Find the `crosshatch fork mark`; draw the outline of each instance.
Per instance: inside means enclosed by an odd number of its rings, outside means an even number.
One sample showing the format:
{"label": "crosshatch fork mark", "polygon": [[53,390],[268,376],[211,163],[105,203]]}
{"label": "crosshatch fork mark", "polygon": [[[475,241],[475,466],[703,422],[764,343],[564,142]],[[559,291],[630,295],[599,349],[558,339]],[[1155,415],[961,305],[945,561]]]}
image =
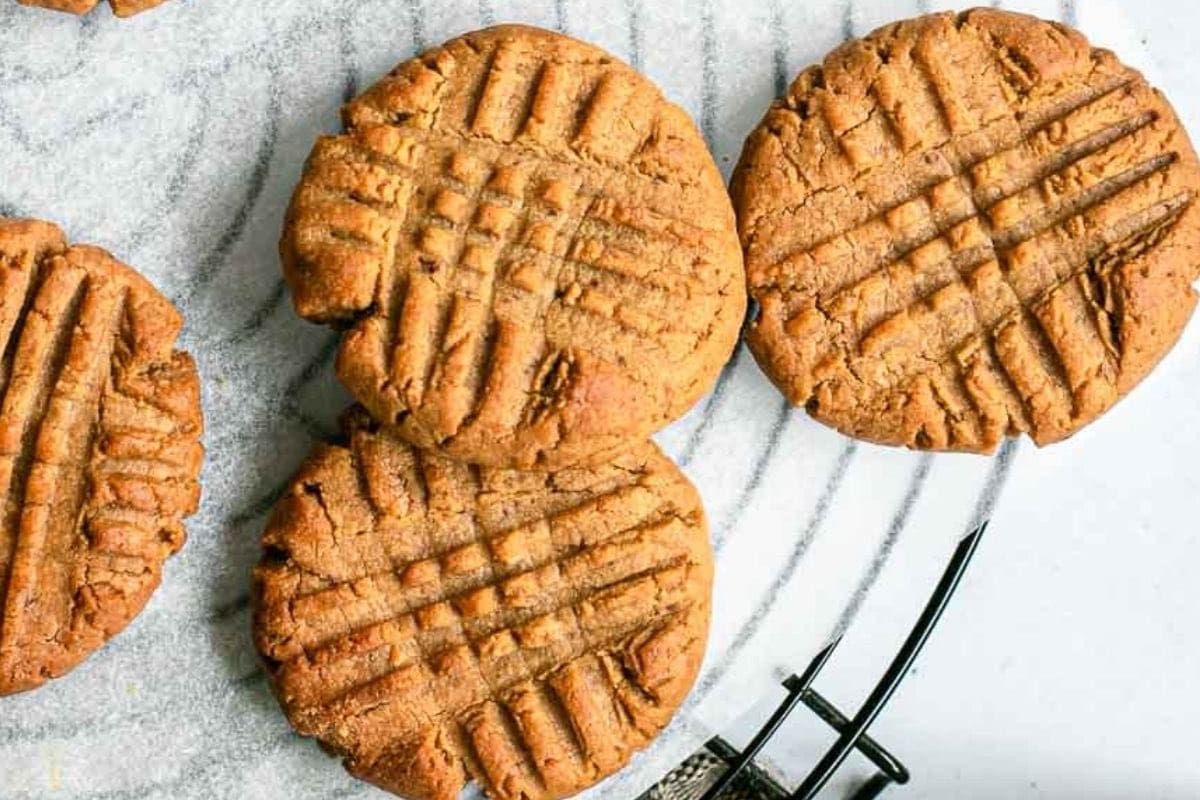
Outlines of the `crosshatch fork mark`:
{"label": "crosshatch fork mark", "polygon": [[[1172,295],[1177,306],[1189,306],[1187,289],[1161,243],[1171,237],[1187,242],[1197,234],[1190,210],[1198,181],[1194,152],[1179,147],[1178,122],[1169,106],[1136,74],[1099,50],[1075,62],[1082,49],[1023,53],[1033,38],[1014,46],[1003,25],[1043,26],[1047,23],[987,10],[922,18],[844,46],[866,51],[876,66],[852,76],[837,58],[805,72],[752,138],[734,183],[740,201],[751,289],[768,313],[749,331],[752,348],[791,400],[852,435],[923,448],[992,450],[1003,435],[1028,431],[1039,444],[1059,440],[1096,417],[1129,389],[1124,374],[1140,375],[1173,342],[1186,316],[1164,307],[1162,325],[1125,313],[1125,299],[1144,291]],[[751,174],[772,167],[760,158],[778,142],[797,170],[809,170],[830,185],[779,196],[755,196]],[[1040,59],[1075,77],[1037,94],[1028,64]],[[805,136],[837,141],[840,162],[805,163]],[[870,81],[864,102],[824,86]],[[1155,266],[1140,272],[1125,267],[1132,258]],[[854,191],[841,191],[829,176],[840,176]],[[1125,348],[1148,337],[1156,342]]]}
{"label": "crosshatch fork mark", "polygon": [[[673,465],[650,444],[635,448],[610,465],[547,475],[472,468],[413,450],[358,416],[350,420],[349,447],[321,448],[282,499],[264,537],[264,555],[256,572],[255,635],[294,727],[345,754],[354,773],[397,786],[430,730],[467,738],[449,750],[441,779],[453,781],[455,759],[501,759],[507,751],[528,756],[526,779],[539,793],[582,788],[621,764],[670,718],[700,664],[712,559],[698,498]],[[545,731],[556,720],[568,720],[579,740],[546,740]],[[620,717],[598,714],[591,698],[607,698]],[[364,536],[346,536],[340,524],[368,525]]]}
{"label": "crosshatch fork mark", "polygon": [[[500,28],[459,39],[402,66],[391,78],[347,106],[348,133],[319,141],[293,201],[283,247],[285,267],[299,312],[308,318],[351,326],[339,359],[339,376],[376,417],[392,421],[412,442],[486,464],[549,467],[597,458],[629,437],[649,434],[680,415],[701,396],[734,346],[743,307],[735,233],[723,212],[728,196],[695,128],[668,105],[655,87],[604,53],[549,34]],[[572,409],[586,392],[593,407],[586,437]],[[695,172],[672,166],[678,158],[697,161]],[[676,313],[685,300],[695,313]]]}

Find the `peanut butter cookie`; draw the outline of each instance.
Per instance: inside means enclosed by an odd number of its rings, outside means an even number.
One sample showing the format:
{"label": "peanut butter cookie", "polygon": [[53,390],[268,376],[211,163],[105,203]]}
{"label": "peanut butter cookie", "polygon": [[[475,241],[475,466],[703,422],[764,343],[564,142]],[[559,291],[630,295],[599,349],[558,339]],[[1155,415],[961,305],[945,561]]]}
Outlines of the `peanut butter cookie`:
{"label": "peanut butter cookie", "polygon": [[[80,15],[88,13],[99,4],[100,0],[17,0],[23,5],[40,7]],[[115,15],[119,17],[128,17],[162,4],[166,0],[108,0]]]}
{"label": "peanut butter cookie", "polygon": [[191,357],[172,348],[183,322],[175,308],[146,280],[99,248],[67,245],[59,228],[45,222],[0,219],[0,337],[4,342],[0,372],[0,695],[29,689],[66,672],[117,633],[140,611],[159,582],[163,562],[184,544],[183,518],[195,511],[200,491],[197,478],[202,458],[199,382]]}
{"label": "peanut butter cookie", "polygon": [[604,465],[537,473],[476,467],[415,449],[359,409],[347,416],[348,443],[318,447],[277,506],[263,537],[264,555],[255,573],[255,637],[281,703],[294,728],[330,747],[356,776],[412,799],[454,800],[472,778],[497,800],[540,800],[573,794],[619,769],[665,726],[694,681],[705,649],[713,562],[702,507],[693,486],[651,442],[632,446]]}
{"label": "peanut butter cookie", "polygon": [[308,319],[347,327],[338,362],[339,377],[374,416],[420,447],[490,466],[549,469],[570,464],[601,462],[627,442],[638,441],[680,416],[708,390],[736,342],[745,307],[744,276],[733,215],[722,179],[693,122],[642,75],[594,47],[549,31],[505,25],[463,36],[403,64],[344,109],[345,134],[318,140],[292,201],[281,243],[283,265],[297,311]]}
{"label": "peanut butter cookie", "polygon": [[1194,201],[1200,180],[1195,153],[1171,106],[1141,75],[1065,26],[1018,14],[981,9],[898,22],[838,48],[819,65],[804,70],[748,139],[732,186],[751,293],[761,307],[747,338],[761,366],[788,398],[822,421],[858,438],[922,448],[990,452],[1004,436],[1027,431],[1039,445],[1060,440],[1095,419],[1134,387],[1173,346],[1197,302],[1191,283],[1200,273],[1200,218]]}

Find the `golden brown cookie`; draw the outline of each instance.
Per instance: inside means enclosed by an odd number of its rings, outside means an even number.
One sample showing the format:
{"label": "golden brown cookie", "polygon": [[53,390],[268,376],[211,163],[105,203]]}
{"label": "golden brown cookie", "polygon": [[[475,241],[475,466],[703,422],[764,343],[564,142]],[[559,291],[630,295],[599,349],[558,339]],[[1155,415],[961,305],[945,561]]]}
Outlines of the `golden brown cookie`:
{"label": "golden brown cookie", "polygon": [[172,348],[183,322],[177,310],[142,277],[97,247],[67,245],[60,230],[47,222],[0,219],[0,338],[5,342],[0,371],[0,695],[29,689],[68,671],[132,620],[158,585],[164,560],[181,548],[185,537],[182,519],[195,510],[199,495],[197,477],[202,458],[199,383],[191,357]]}
{"label": "golden brown cookie", "polygon": [[264,555],[255,572],[255,639],[292,726],[338,753],[354,775],[413,800],[454,800],[468,780],[476,780],[493,799],[534,800],[567,796],[615,772],[662,730],[690,688],[704,655],[713,565],[703,510],[693,486],[651,442],[636,445],[605,465],[538,473],[481,468],[415,449],[356,409],[347,417],[348,444],[319,446],[276,507],[263,538]]}
{"label": "golden brown cookie", "polygon": [[[18,0],[22,5],[33,6],[62,11],[79,15],[87,13],[99,4],[100,0]],[[131,16],[159,5],[166,0],[108,0],[116,16],[121,17]]]}
{"label": "golden brown cookie", "polygon": [[981,9],[898,22],[837,48],[822,64],[805,69],[746,142],[732,187],[752,295],[761,306],[747,338],[762,367],[793,403],[806,405],[813,416],[855,437],[919,448],[991,451],[1005,434],[1028,432],[1039,445],[1063,439],[1100,415],[1140,381],[1176,341],[1196,302],[1191,283],[1200,273],[1200,219],[1194,200],[1200,176],[1192,147],[1170,104],[1135,71],[1060,24],[1008,12]]}
{"label": "golden brown cookie", "polygon": [[496,466],[549,468],[602,461],[616,448],[641,439],[679,416],[705,393],[732,351],[744,313],[744,280],[733,215],[722,179],[692,121],[643,76],[593,46],[550,32],[516,25],[464,35],[401,65],[342,111],[346,134],[319,139],[292,202],[280,247],[297,312],[308,319],[347,326],[338,361],[339,377],[372,414],[418,446],[438,449],[455,458]]}

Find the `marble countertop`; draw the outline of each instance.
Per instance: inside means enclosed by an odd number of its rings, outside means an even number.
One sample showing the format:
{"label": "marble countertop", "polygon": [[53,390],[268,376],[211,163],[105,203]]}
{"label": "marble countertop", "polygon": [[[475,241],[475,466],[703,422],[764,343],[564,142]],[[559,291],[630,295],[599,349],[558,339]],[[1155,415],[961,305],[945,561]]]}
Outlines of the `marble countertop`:
{"label": "marble countertop", "polygon": [[[169,563],[161,590],[130,628],[69,676],[31,694],[0,700],[0,800],[177,798],[386,797],[352,780],[313,744],[290,733],[255,663],[248,632],[247,583],[265,513],[280,486],[348,401],[331,374],[334,336],[294,317],[279,276],[275,247],[284,207],[315,135],[337,128],[337,104],[421,47],[496,20],[528,21],[591,39],[643,69],[695,116],[726,173],[777,85],[848,35],[929,8],[925,2],[734,0],[178,0],[124,23],[101,11],[81,21],[0,1],[0,212],[56,219],[74,240],[104,245],[151,278],[186,311],[184,343],[200,362],[208,427],[204,501],[183,552]],[[666,735],[593,797],[632,797],[715,731],[743,739],[782,691],[776,686],[840,629],[847,637],[820,682],[821,691],[848,710],[866,695],[914,619],[959,537],[983,517],[993,521],[962,587],[915,668],[872,732],[913,770],[909,797],[1200,796],[1200,764],[1190,754],[1192,721],[1200,716],[1200,648],[1191,635],[1200,605],[1199,480],[1190,455],[1200,449],[1200,326],[1197,322],[1152,377],[1113,412],[1069,441],[1041,452],[1027,442],[1007,445],[995,458],[923,455],[852,443],[786,407],[743,350],[710,398],[657,438],[701,488],[719,552],[713,635],[695,693]],[[1097,43],[1114,48],[1166,90],[1191,130],[1200,130],[1200,88],[1192,72],[1200,9],[1186,2],[1004,2],[1005,6],[1077,22]],[[784,780],[797,780],[832,737],[801,712],[767,751],[766,762]],[[825,796],[838,797],[868,772],[853,756]]]}

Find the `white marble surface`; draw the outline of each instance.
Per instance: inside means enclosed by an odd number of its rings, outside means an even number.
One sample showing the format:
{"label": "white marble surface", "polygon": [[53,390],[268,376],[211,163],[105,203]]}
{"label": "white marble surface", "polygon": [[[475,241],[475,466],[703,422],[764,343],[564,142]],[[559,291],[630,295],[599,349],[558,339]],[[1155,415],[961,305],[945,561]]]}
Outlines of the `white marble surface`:
{"label": "white marble surface", "polygon": [[[309,798],[385,796],[350,779],[312,743],[291,735],[255,666],[244,599],[267,502],[346,402],[329,369],[332,335],[295,319],[282,292],[274,249],[284,205],[315,134],[335,128],[337,103],[421,46],[494,20],[525,20],[592,39],[640,66],[696,116],[726,172],[779,81],[820,56],[845,35],[918,11],[918,2],[738,0],[510,0],[178,0],[126,23],[101,13],[81,21],[0,2],[0,211],[58,219],[74,239],[104,245],[145,272],[187,311],[185,342],[201,363],[209,425],[204,501],[186,546],[145,613],[122,635],[69,676],[29,695],[0,700],[0,798]],[[1198,482],[1190,457],[1200,443],[1200,327],[1198,323],[1149,381],[1108,416],[1067,443],[1040,452],[1023,442],[999,459],[921,455],[853,444],[784,407],[744,352],[715,395],[658,438],[700,485],[720,550],[713,634],[706,666],[693,698],[659,743],[593,797],[630,797],[715,730],[724,730],[785,673],[800,668],[830,634],[854,618],[849,635],[821,682],[823,692],[849,709],[866,693],[908,627],[958,537],[1000,496],[990,531],[963,587],[920,662],[873,731],[914,770],[913,797],[1200,796],[1200,763],[1187,756],[1200,703],[1192,625],[1200,600],[1196,579]],[[1191,127],[1200,131],[1200,91],[1191,69],[1199,11],[1189,3],[1013,3],[1046,16],[1069,17],[1162,83]],[[800,714],[767,755],[781,774],[798,777],[831,738]],[[865,772],[854,759],[827,795],[839,796]]]}

